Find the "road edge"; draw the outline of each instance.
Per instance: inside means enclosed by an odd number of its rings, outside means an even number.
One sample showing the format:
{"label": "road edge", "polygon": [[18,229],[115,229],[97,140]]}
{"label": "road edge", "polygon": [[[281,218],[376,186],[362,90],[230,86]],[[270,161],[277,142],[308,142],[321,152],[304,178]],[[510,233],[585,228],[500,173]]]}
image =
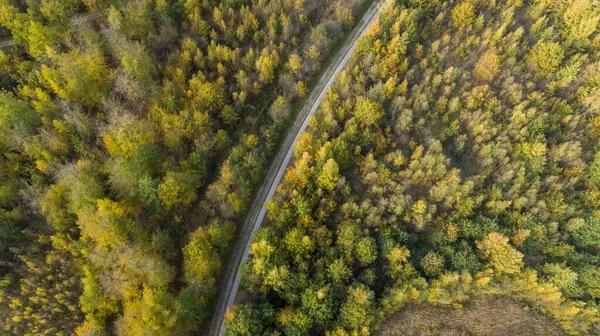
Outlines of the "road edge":
{"label": "road edge", "polygon": [[338,53],[311,92],[307,101],[295,120],[271,165],[268,173],[256,196],[240,230],[240,235],[233,250],[225,275],[225,284],[219,294],[218,301],[213,314],[209,331],[209,336],[220,336],[224,334],[226,329],[223,324],[224,315],[228,307],[233,304],[240,284],[242,267],[246,262],[252,241],[252,234],[259,228],[266,213],[265,205],[273,196],[280,181],[288,166],[296,144],[300,136],[306,128],[311,117],[319,107],[322,99],[334,82],[336,76],[344,67],[354,52],[358,40],[371,26],[379,16],[381,7],[385,1],[376,0],[362,17],[360,22],[346,39],[344,46],[339,49]]}

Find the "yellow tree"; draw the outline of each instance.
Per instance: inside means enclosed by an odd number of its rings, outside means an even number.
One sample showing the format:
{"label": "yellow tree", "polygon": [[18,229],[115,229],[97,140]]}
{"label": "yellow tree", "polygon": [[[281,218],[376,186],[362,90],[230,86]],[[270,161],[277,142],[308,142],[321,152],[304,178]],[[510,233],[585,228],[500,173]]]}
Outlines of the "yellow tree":
{"label": "yellow tree", "polygon": [[41,72],[43,81],[59,96],[64,99],[87,106],[95,106],[100,103],[111,82],[112,72],[109,68],[105,58],[102,52],[99,48],[90,48],[85,50],[75,49],[63,54],[58,54],[53,50],[49,50],[49,55],[55,65],[52,68],[42,64]]}
{"label": "yellow tree", "polygon": [[262,50],[260,57],[256,61],[256,67],[260,75],[261,80],[266,83],[270,83],[274,80],[277,68],[280,60],[278,52],[274,49],[269,52],[268,47]]}
{"label": "yellow tree", "polygon": [[470,25],[473,21],[475,16],[474,7],[472,3],[468,1],[463,1],[452,9],[451,16],[452,25],[456,28],[461,28],[465,26]]}
{"label": "yellow tree", "polygon": [[564,51],[559,43],[553,42],[538,41],[532,48],[528,56],[528,62],[540,75],[548,75],[556,72],[561,64],[564,57]]}
{"label": "yellow tree", "polygon": [[500,233],[492,232],[479,241],[477,241],[477,247],[482,257],[489,260],[490,266],[500,273],[505,273],[509,274],[518,273],[521,269],[523,265],[523,254],[516,250],[513,246],[509,244],[509,239]]}
{"label": "yellow tree", "polygon": [[474,72],[473,72],[476,79],[482,81],[492,81],[499,71],[500,64],[498,56],[495,51],[489,50],[482,55],[475,65]]}
{"label": "yellow tree", "polygon": [[571,2],[569,7],[565,11],[563,15],[564,25],[562,35],[566,38],[575,41],[585,41],[597,28],[600,18],[600,11],[597,7],[593,9],[592,0],[576,0]]}

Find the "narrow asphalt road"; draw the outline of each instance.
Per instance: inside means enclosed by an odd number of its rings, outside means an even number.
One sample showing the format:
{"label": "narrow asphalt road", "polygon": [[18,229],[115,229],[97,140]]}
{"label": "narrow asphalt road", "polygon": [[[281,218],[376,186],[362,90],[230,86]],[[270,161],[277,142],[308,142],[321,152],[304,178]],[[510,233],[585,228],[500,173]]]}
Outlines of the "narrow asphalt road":
{"label": "narrow asphalt road", "polygon": [[[76,17],[71,18],[70,21],[71,25],[76,26],[80,25],[86,22],[90,21],[99,17],[107,13],[107,10],[104,10],[96,12],[87,14],[82,16]],[[12,40],[8,40],[0,42],[0,49],[2,48],[11,46],[16,44],[15,40],[14,39]]]}
{"label": "narrow asphalt road", "polygon": [[224,313],[234,302],[240,283],[242,267],[246,262],[251,245],[253,233],[260,227],[266,213],[265,205],[273,196],[280,181],[289,163],[300,135],[306,128],[310,118],[316,111],[320,105],[322,99],[333,83],[336,75],[343,69],[355,49],[357,40],[378,18],[383,1],[377,0],[366,12],[357,26],[347,38],[344,45],[338,52],[335,58],[324,73],[318,83],[311,92],[309,98],[296,119],[271,165],[268,173],[251,206],[233,248],[230,260],[224,276],[224,282],[220,291],[209,333],[210,336],[220,336],[224,334],[226,329],[223,323]]}

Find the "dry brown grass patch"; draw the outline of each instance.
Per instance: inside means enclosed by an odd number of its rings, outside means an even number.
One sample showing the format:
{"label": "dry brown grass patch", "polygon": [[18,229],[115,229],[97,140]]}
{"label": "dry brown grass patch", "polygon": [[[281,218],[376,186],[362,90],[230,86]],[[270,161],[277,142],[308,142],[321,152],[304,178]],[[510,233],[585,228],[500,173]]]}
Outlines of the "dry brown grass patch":
{"label": "dry brown grass patch", "polygon": [[431,304],[411,305],[393,315],[383,323],[375,335],[384,336],[442,335],[447,336],[455,335],[482,336],[500,335],[513,336],[561,336],[567,334],[552,319],[533,309],[528,308],[525,304],[509,297],[488,295],[474,298],[464,304],[462,309],[458,309],[448,306],[435,306]]}

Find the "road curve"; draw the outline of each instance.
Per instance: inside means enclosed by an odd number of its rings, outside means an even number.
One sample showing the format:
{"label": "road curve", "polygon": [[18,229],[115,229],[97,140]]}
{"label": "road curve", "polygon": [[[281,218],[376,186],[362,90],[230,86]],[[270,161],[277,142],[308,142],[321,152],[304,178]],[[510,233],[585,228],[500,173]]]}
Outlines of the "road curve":
{"label": "road curve", "polygon": [[[84,23],[95,19],[107,13],[109,11],[105,10],[87,14],[82,16],[76,17],[71,18],[70,21],[71,25],[76,26],[80,25]],[[11,46],[16,44],[15,39],[10,39],[12,40],[8,40],[0,42],[0,49],[6,47]]]}
{"label": "road curve", "polygon": [[375,21],[379,15],[383,0],[376,0],[363,16],[360,22],[347,38],[345,43],[311,92],[307,101],[295,120],[270,167],[269,171],[252,204],[235,243],[228,266],[224,275],[224,282],[221,288],[214,314],[209,331],[209,336],[220,336],[224,334],[226,329],[223,323],[224,313],[234,302],[239,287],[241,276],[241,268],[246,262],[251,245],[253,233],[260,227],[266,213],[265,205],[273,196],[280,181],[289,163],[300,135],[306,128],[310,118],[316,111],[320,105],[322,99],[333,83],[336,75],[343,69],[355,49],[357,40]]}

